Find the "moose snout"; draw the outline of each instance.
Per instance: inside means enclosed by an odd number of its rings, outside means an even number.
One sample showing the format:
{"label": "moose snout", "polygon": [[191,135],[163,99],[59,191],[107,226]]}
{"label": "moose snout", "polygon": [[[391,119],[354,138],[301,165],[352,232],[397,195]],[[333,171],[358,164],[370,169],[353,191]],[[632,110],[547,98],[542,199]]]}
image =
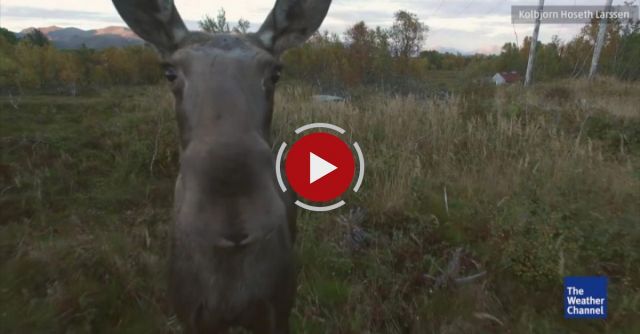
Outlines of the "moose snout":
{"label": "moose snout", "polygon": [[220,235],[214,245],[219,248],[234,248],[244,246],[248,244],[252,241],[250,234],[242,231],[235,232],[230,232],[224,233]]}
{"label": "moose snout", "polygon": [[241,245],[245,240],[249,238],[249,234],[245,232],[234,232],[232,233],[228,233],[223,236],[223,240],[224,239],[236,245]]}

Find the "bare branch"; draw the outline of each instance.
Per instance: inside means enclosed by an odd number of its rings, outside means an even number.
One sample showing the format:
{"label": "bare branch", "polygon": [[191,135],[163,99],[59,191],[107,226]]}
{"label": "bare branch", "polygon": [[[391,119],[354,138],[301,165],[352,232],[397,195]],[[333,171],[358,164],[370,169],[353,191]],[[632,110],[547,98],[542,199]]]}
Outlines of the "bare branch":
{"label": "bare branch", "polygon": [[482,272],[472,275],[465,277],[453,279],[457,285],[465,285],[473,282],[485,276],[486,275],[486,271],[482,271]]}
{"label": "bare branch", "polygon": [[484,312],[474,312],[473,315],[477,318],[483,320],[490,320],[495,322],[501,326],[502,326],[504,327],[504,323],[496,317],[488,313]]}

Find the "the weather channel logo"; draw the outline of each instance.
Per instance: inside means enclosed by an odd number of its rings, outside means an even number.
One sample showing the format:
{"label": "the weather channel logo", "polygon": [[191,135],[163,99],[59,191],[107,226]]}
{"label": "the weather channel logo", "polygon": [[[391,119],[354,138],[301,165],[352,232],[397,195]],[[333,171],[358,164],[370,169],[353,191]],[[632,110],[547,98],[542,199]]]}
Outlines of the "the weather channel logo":
{"label": "the weather channel logo", "polygon": [[564,278],[564,312],[565,318],[601,319],[605,319],[607,315],[607,277],[601,276],[575,276]]}

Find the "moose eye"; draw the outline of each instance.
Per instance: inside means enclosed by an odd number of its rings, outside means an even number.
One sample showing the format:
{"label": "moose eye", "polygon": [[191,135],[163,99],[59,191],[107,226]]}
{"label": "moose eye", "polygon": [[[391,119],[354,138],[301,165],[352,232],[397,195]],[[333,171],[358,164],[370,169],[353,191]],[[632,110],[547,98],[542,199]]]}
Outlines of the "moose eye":
{"label": "moose eye", "polygon": [[278,72],[274,72],[271,76],[271,79],[273,83],[277,83],[279,80],[281,75],[279,71]]}
{"label": "moose eye", "polygon": [[282,65],[278,65],[274,67],[271,77],[271,79],[274,84],[278,82],[281,76]]}
{"label": "moose eye", "polygon": [[177,77],[177,73],[174,67],[165,67],[164,72],[164,74],[167,80],[171,82],[173,82]]}

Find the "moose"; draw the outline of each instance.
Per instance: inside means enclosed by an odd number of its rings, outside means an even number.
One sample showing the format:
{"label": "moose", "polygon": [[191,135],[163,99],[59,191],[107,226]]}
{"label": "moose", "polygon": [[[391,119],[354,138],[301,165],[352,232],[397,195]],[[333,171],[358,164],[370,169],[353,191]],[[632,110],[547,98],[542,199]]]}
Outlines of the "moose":
{"label": "moose", "polygon": [[169,298],[177,316],[187,333],[219,333],[238,327],[257,333],[289,333],[289,314],[295,300],[296,282],[293,251],[296,219],[293,196],[280,192],[275,178],[273,154],[271,150],[270,133],[275,88],[282,66],[279,59],[283,52],[304,43],[319,27],[327,14],[332,0],[278,0],[257,32],[243,35],[189,31],[180,16],[172,0],[113,0],[116,10],[133,31],[157,50],[174,98],[176,116],[179,132],[180,165],[175,187],[174,202],[175,222],[172,229],[169,268]]}

